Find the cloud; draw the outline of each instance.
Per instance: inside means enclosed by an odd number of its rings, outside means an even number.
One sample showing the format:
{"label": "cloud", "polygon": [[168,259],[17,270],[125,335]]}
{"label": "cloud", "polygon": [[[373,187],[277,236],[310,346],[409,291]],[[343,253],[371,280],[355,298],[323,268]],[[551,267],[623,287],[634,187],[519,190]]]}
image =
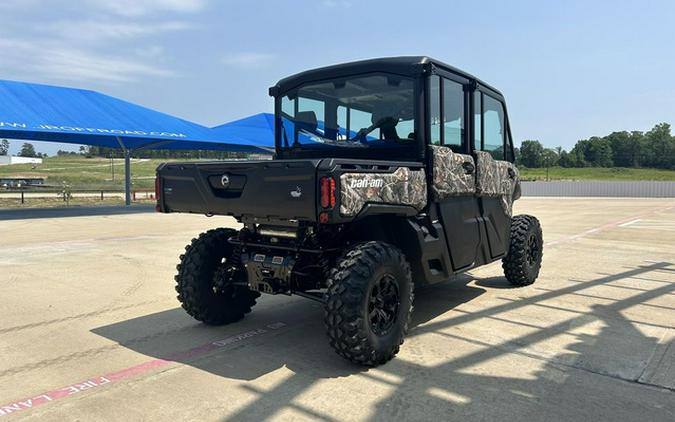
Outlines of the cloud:
{"label": "cloud", "polygon": [[134,17],[146,16],[162,12],[185,13],[194,13],[203,10],[206,4],[206,0],[116,0],[112,1],[88,0],[89,6],[121,16]]}
{"label": "cloud", "polygon": [[178,21],[152,22],[141,23],[131,22],[110,22],[90,20],[88,21],[60,21],[43,28],[53,36],[61,37],[70,42],[75,41],[82,40],[82,34],[87,34],[86,41],[90,43],[105,40],[131,39],[146,36],[169,32],[173,32],[185,30],[190,28],[189,23]]}
{"label": "cloud", "polygon": [[0,53],[4,59],[0,63],[0,70],[9,72],[20,70],[23,79],[26,75],[32,78],[47,79],[55,79],[65,81],[75,81],[88,80],[102,82],[126,82],[133,81],[141,77],[163,77],[172,76],[173,72],[165,69],[139,62],[130,57],[97,54],[48,42],[38,43],[7,39],[0,39]]}
{"label": "cloud", "polygon": [[274,59],[274,55],[269,53],[247,52],[243,52],[241,53],[236,53],[230,54],[222,58],[221,62],[226,65],[237,67],[255,67],[269,62]]}
{"label": "cloud", "polygon": [[[60,11],[55,14],[46,14],[44,2],[40,0],[0,0],[0,70],[5,77],[46,81],[75,81],[88,80],[101,83],[129,82],[149,78],[175,76],[174,72],[164,67],[170,65],[172,57],[161,46],[160,35],[194,29],[184,14],[197,13],[205,8],[208,0],[51,0],[49,6]],[[24,25],[29,18],[34,24]],[[170,16],[181,15],[177,19]]]}

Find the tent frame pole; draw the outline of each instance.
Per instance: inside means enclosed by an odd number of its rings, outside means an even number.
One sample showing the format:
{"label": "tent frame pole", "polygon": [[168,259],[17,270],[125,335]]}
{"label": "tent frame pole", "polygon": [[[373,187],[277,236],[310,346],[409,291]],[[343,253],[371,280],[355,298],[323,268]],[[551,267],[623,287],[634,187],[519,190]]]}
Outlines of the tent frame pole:
{"label": "tent frame pole", "polygon": [[131,203],[131,162],[130,164],[131,150],[129,149],[124,149],[125,169],[125,205],[130,207]]}
{"label": "tent frame pole", "polygon": [[132,150],[126,147],[120,137],[116,137],[117,140],[124,153],[125,173],[125,205],[130,207],[131,203],[131,163],[130,161]]}

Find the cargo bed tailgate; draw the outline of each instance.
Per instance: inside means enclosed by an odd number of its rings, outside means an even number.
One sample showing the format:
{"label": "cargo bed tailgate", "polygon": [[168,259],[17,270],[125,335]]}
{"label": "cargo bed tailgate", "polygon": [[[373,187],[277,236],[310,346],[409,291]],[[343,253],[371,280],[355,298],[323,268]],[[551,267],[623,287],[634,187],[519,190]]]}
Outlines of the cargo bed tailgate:
{"label": "cargo bed tailgate", "polygon": [[309,221],[316,221],[316,168],[321,160],[270,160],[268,161],[237,161],[166,163],[159,166],[157,172],[159,193],[158,204],[161,212],[182,212],[254,217],[261,219],[295,219]]}

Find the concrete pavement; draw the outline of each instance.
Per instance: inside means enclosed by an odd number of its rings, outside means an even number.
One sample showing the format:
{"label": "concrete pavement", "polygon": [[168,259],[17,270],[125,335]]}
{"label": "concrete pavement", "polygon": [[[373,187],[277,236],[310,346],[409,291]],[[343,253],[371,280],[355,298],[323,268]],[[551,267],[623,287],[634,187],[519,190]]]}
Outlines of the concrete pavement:
{"label": "concrete pavement", "polygon": [[503,279],[499,263],[484,267],[451,282],[417,291],[413,327],[396,360],[376,369],[358,368],[341,359],[329,347],[323,330],[321,305],[305,299],[263,296],[251,314],[238,324],[208,328],[190,319],[176,303],[172,279],[179,252],[198,232],[221,225],[236,225],[232,219],[186,215],[134,214],[0,221],[0,285],[3,289],[0,317],[0,420],[320,420],[324,421],[523,420],[673,420],[675,416],[675,200],[648,199],[523,199],[516,203],[516,213],[536,214],[542,221],[546,243],[543,270],[536,285],[513,289]]}

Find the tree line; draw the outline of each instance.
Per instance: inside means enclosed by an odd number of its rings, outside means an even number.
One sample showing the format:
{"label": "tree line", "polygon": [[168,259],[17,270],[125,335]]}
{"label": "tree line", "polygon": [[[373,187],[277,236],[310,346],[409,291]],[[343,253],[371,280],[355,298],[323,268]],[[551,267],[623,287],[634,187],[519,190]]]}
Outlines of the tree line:
{"label": "tree line", "polygon": [[675,138],[671,133],[671,126],[666,123],[659,123],[648,132],[634,131],[613,132],[603,137],[592,137],[588,139],[579,140],[569,152],[560,147],[554,148],[545,148],[538,140],[529,140],[523,141],[520,148],[516,150],[517,164],[530,168],[539,168],[559,166],[564,167],[644,167],[675,170]]}
{"label": "tree line", "polygon": [[[133,156],[137,158],[182,159],[219,159],[246,158],[248,154],[237,152],[215,151],[181,150],[156,150],[149,149],[134,151]],[[79,155],[87,157],[123,158],[123,153],[121,149],[93,146],[80,146],[78,151],[74,151],[58,150],[57,156],[68,156]],[[36,152],[34,145],[28,142],[23,143],[18,155],[22,157],[34,157],[43,158],[48,156],[46,153]],[[5,139],[0,141],[0,156],[9,155],[9,141]]]}
{"label": "tree line", "polygon": [[[34,157],[40,158],[47,157],[46,153],[44,154],[36,151],[34,147],[31,143],[24,143],[21,148],[19,152],[18,156],[23,157],[29,157],[36,158]],[[9,155],[9,141],[5,139],[0,141],[0,156]]]}
{"label": "tree line", "polygon": [[[525,140],[515,152],[517,164],[528,168],[565,167],[643,167],[675,170],[675,137],[671,133],[671,126],[666,123],[659,123],[647,132],[635,131],[626,131],[614,132],[603,137],[596,136],[578,141],[569,152],[560,147],[554,148],[545,148],[539,140]],[[216,151],[156,150],[154,149],[134,151],[133,155],[138,158],[179,159],[218,159],[247,158],[247,153]],[[89,157],[122,158],[124,154],[120,149],[94,146],[81,146],[77,152],[59,150],[57,155],[83,155]],[[37,152],[32,144],[24,143],[19,153],[22,157],[45,157],[48,155]],[[1,140],[0,145],[0,155],[8,155],[9,145],[8,140]]]}

